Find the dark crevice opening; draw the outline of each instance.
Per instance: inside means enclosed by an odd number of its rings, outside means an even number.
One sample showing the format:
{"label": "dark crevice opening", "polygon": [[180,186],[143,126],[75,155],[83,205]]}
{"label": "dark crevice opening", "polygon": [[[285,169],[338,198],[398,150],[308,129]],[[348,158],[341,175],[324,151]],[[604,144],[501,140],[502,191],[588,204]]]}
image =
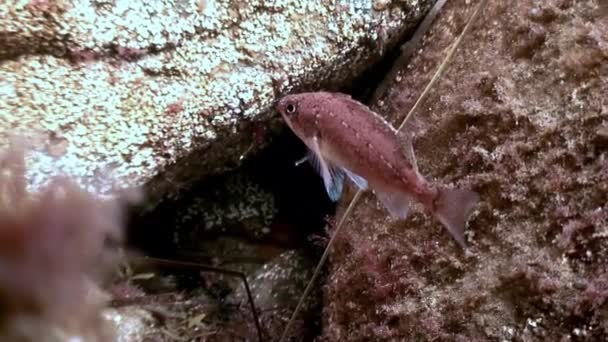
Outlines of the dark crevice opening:
{"label": "dark crevice opening", "polygon": [[[304,163],[296,166],[295,162],[307,153],[305,147],[288,129],[284,129],[269,146],[250,160],[244,162],[238,170],[210,177],[186,191],[180,199],[173,201],[166,200],[151,213],[142,217],[132,217],[128,234],[129,245],[148,255],[158,257],[175,257],[179,247],[174,244],[173,230],[177,213],[185,206],[191,205],[194,199],[210,191],[216,191],[230,177],[239,172],[247,173],[249,179],[273,195],[277,212],[272,222],[273,232],[282,236],[276,238],[272,236],[260,239],[257,243],[268,243],[277,244],[286,249],[303,247],[311,234],[321,234],[327,217],[333,215],[336,206],[328,199],[322,181],[310,164]],[[244,240],[251,240],[243,235]]]}

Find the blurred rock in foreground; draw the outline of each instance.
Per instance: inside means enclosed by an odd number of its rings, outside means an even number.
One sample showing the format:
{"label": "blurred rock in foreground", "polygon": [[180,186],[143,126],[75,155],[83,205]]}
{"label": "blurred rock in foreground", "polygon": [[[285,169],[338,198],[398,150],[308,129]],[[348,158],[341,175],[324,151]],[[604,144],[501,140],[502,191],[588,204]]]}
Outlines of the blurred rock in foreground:
{"label": "blurred rock in foreground", "polygon": [[115,247],[122,239],[123,216],[122,205],[116,201],[103,201],[85,192],[67,179],[55,178],[37,193],[26,192],[24,152],[14,148],[7,151],[0,151],[0,341],[42,341],[112,341],[112,331],[101,317],[101,310],[108,302],[109,296],[101,291],[119,256]]}

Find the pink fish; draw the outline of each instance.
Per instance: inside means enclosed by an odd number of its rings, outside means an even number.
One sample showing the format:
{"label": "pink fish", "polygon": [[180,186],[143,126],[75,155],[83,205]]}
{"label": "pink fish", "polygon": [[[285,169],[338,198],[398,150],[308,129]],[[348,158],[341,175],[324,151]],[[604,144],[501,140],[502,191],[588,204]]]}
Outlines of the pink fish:
{"label": "pink fish", "polygon": [[467,220],[479,200],[478,193],[467,189],[450,189],[430,184],[418,171],[410,140],[402,137],[387,121],[364,105],[344,94],[323,92],[312,92],[285,96],[278,102],[277,109],[293,132],[306,144],[310,151],[306,158],[313,164],[323,179],[328,195],[332,200],[337,201],[341,194],[345,175],[361,189],[371,188],[393,217],[403,219],[407,217],[411,200],[415,200],[421,203],[445,226],[460,245],[465,248],[464,232]]}

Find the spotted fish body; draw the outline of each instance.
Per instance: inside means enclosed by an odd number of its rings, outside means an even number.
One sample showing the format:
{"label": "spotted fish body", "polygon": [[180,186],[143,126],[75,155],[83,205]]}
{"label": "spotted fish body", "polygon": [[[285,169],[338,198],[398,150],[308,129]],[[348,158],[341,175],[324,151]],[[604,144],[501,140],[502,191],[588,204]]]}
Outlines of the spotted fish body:
{"label": "spotted fish body", "polygon": [[279,101],[277,109],[293,132],[309,147],[310,153],[307,159],[316,167],[323,179],[330,198],[337,200],[340,196],[344,176],[348,177],[362,189],[371,188],[393,217],[400,218],[407,217],[410,201],[415,200],[421,203],[435,215],[448,229],[459,243],[464,247],[464,230],[468,216],[478,201],[478,196],[474,191],[463,189],[449,189],[433,186],[418,172],[410,141],[404,138],[386,121],[367,107],[344,94],[323,92],[289,95]]}

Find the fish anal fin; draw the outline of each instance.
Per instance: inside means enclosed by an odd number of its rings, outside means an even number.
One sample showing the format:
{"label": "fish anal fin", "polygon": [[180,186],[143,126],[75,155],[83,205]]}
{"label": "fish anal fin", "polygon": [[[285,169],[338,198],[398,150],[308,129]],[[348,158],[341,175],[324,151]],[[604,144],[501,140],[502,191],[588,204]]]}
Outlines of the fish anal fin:
{"label": "fish anal fin", "polygon": [[409,212],[410,204],[410,200],[409,196],[403,193],[397,192],[386,192],[376,191],[376,196],[393,217],[399,219],[403,219],[407,218]]}

